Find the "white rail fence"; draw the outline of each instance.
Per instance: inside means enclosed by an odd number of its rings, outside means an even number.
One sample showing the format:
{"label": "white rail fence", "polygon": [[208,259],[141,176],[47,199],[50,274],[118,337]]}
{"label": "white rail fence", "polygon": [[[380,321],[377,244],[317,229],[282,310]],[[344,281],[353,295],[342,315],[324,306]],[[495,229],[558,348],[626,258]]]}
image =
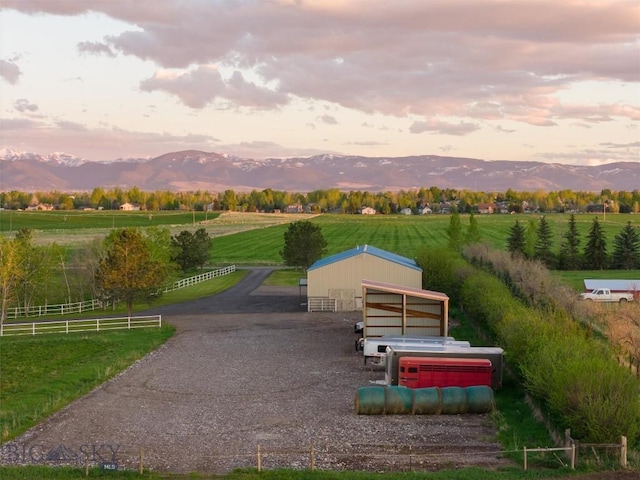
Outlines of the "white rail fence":
{"label": "white rail fence", "polygon": [[62,333],[66,334],[80,332],[120,330],[127,330],[143,328],[162,327],[162,321],[161,315],[154,315],[150,316],[117,317],[75,320],[71,320],[36,322],[5,323],[0,326],[0,336],[38,335],[43,334]]}
{"label": "white rail fence", "polygon": [[308,299],[308,312],[337,312],[337,299],[330,298],[326,297],[312,297]]}
{"label": "white rail fence", "polygon": [[[46,305],[23,307],[20,306],[8,308],[6,318],[9,320],[14,320],[20,318],[37,317],[51,315],[69,315],[98,310],[104,307],[104,302],[98,299],[93,299],[86,301],[62,304]],[[163,290],[164,294],[183,288],[187,287],[215,278],[231,274],[236,271],[235,265],[234,265],[210,271],[191,277],[177,281]]]}
{"label": "white rail fence", "polygon": [[66,315],[86,312],[96,310],[103,307],[103,302],[96,299],[86,301],[64,304],[46,305],[23,307],[12,307],[7,310],[7,319],[13,319],[29,317],[35,317],[49,315]]}
{"label": "white rail fence", "polygon": [[236,268],[234,264],[233,265],[219,269],[210,271],[191,277],[174,282],[172,285],[165,288],[164,293],[166,293],[190,286],[215,278],[231,274],[231,273],[235,272]]}

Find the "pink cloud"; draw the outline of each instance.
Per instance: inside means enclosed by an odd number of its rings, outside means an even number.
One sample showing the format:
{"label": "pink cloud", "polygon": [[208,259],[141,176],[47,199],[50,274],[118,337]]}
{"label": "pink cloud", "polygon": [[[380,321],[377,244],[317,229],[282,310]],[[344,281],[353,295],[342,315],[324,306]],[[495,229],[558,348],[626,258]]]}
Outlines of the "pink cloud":
{"label": "pink cloud", "polygon": [[273,108],[287,103],[287,97],[275,91],[247,82],[240,72],[235,72],[230,79],[223,79],[217,68],[210,66],[199,66],[195,69],[182,72],[158,72],[152,77],[141,82],[140,86],[141,90],[146,91],[162,90],[177,96],[188,106],[192,108],[203,108],[209,103],[217,100],[230,103],[237,106],[259,108]]}
{"label": "pink cloud", "polygon": [[467,122],[454,123],[435,120],[429,120],[427,121],[417,121],[412,124],[409,129],[411,133],[417,134],[426,132],[433,133],[462,136],[474,132],[480,128],[478,125]]}
{"label": "pink cloud", "polygon": [[[637,45],[637,21],[640,16],[640,4],[634,0],[591,2],[546,0],[509,2],[497,0],[476,0],[472,2],[360,0],[341,2],[182,2],[178,0],[119,2],[95,0],[73,0],[58,2],[5,0],[2,6],[30,13],[75,15],[93,10],[136,25],[135,29],[94,42],[82,42],[78,47],[83,53],[110,54],[117,52],[153,62],[160,68],[153,77],[141,80],[140,88],[145,91],[165,91],[192,108],[203,108],[215,101],[228,106],[277,109],[294,98],[326,101],[364,112],[399,116],[414,115],[436,115],[491,120],[511,120],[549,127],[562,117],[586,122],[605,121],[615,115],[637,120],[637,108],[627,105],[598,105],[598,112],[581,116],[589,106],[562,107],[555,97],[573,83],[585,80],[638,82],[640,67]],[[471,122],[442,126],[442,132],[467,133],[475,128]],[[224,68],[236,71],[231,78],[223,78],[219,72]],[[258,78],[250,82],[241,71],[250,71]],[[417,123],[412,129],[433,127]]]}
{"label": "pink cloud", "polygon": [[21,71],[17,64],[13,62],[4,60],[0,60],[0,77],[1,77],[10,84],[13,85],[17,84],[18,81],[21,74]]}

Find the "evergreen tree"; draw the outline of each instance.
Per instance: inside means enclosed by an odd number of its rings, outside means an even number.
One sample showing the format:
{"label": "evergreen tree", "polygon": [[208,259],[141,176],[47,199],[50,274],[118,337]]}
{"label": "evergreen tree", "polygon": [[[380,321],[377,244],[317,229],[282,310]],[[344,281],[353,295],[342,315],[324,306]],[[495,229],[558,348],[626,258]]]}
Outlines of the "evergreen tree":
{"label": "evergreen tree", "polygon": [[594,217],[593,223],[588,234],[587,241],[584,251],[585,265],[585,269],[601,270],[606,268],[608,259],[606,241],[604,233],[598,221],[597,217]]}
{"label": "evergreen tree", "polygon": [[623,229],[614,237],[614,249],[612,255],[612,268],[624,270],[640,269],[640,236],[629,220]]}
{"label": "evergreen tree", "polygon": [[561,243],[560,252],[560,256],[559,260],[560,268],[564,270],[576,270],[580,268],[579,247],[580,242],[578,229],[574,214],[571,214],[570,217],[567,231],[563,236],[565,240]]}
{"label": "evergreen tree", "polygon": [[450,215],[450,220],[449,225],[446,231],[448,238],[448,247],[452,250],[459,253],[462,249],[462,230],[459,212],[455,211]]}
{"label": "evergreen tree", "polygon": [[551,228],[544,215],[542,216],[539,221],[536,231],[537,237],[535,244],[535,252],[534,257],[544,263],[548,267],[552,266],[553,260],[553,254],[551,250],[552,244],[552,235]]}
{"label": "evergreen tree", "polygon": [[515,224],[511,227],[509,235],[507,239],[507,250],[514,256],[525,256],[525,228],[520,224],[519,220],[516,220]]}
{"label": "evergreen tree", "polygon": [[534,219],[529,219],[527,226],[525,230],[524,248],[523,252],[525,257],[529,259],[533,259],[535,255],[535,249],[537,238],[537,224]]}
{"label": "evergreen tree", "polygon": [[466,231],[464,241],[465,244],[473,244],[481,242],[482,238],[479,228],[477,220],[472,212],[469,218],[469,225]]}
{"label": "evergreen tree", "polygon": [[323,236],[320,227],[308,221],[298,221],[290,224],[287,230],[284,234],[284,249],[280,253],[286,265],[299,267],[305,270],[326,253],[327,242]]}

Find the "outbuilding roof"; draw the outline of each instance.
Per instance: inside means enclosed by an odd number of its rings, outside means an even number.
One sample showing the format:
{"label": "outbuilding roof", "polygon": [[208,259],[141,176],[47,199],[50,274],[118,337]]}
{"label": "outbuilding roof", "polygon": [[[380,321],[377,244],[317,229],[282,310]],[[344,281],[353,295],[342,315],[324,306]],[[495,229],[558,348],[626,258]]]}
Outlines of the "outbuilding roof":
{"label": "outbuilding roof", "polygon": [[422,271],[422,270],[413,259],[407,258],[391,252],[386,251],[370,245],[365,244],[343,252],[323,258],[317,261],[308,268],[308,271],[319,268],[324,267],[333,263],[364,254],[372,255],[383,259],[415,270]]}
{"label": "outbuilding roof", "polygon": [[622,291],[633,292],[640,291],[640,279],[632,280],[596,279],[585,279],[584,283],[586,291],[591,291],[598,288],[607,288],[613,291]]}

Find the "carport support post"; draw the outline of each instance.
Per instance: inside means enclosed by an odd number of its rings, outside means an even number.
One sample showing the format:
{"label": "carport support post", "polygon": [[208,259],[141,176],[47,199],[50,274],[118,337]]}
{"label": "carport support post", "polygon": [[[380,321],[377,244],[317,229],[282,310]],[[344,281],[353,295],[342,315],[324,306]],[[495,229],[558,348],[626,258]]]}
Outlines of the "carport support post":
{"label": "carport support post", "polygon": [[407,333],[407,296],[406,294],[402,294],[402,335],[406,335]]}

